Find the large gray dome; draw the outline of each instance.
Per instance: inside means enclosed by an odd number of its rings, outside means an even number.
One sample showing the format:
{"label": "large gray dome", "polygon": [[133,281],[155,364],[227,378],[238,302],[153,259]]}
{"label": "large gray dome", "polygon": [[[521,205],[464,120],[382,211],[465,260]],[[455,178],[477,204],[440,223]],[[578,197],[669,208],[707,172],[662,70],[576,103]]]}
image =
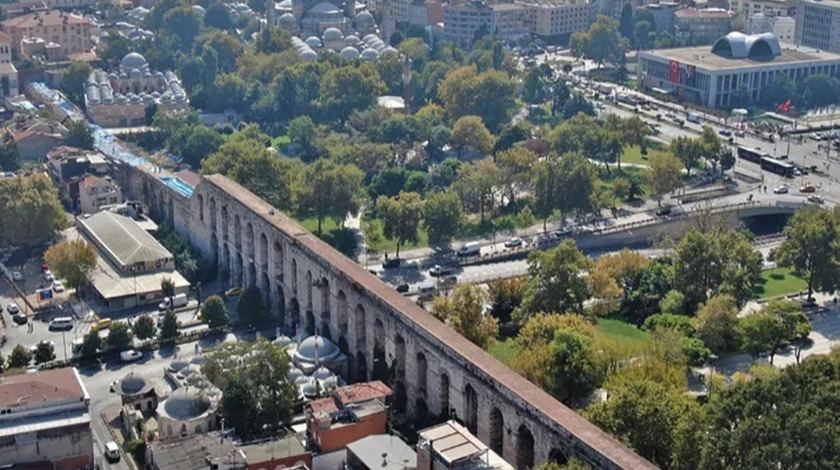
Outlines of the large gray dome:
{"label": "large gray dome", "polygon": [[124,57],[121,62],[121,68],[126,71],[137,69],[143,70],[147,66],[147,62],[145,58],[140,54],[135,52],[131,52]]}
{"label": "large gray dome", "polygon": [[366,11],[362,11],[356,15],[355,19],[357,26],[364,25],[366,26],[374,24],[374,17],[370,12]]}
{"label": "large gray dome", "polygon": [[341,40],[344,36],[342,32],[339,29],[332,27],[326,29],[323,33],[322,37],[327,41],[334,40]]}
{"label": "large gray dome", "polygon": [[296,351],[299,358],[314,363],[317,357],[319,361],[331,360],[340,354],[338,347],[333,343],[320,335],[315,335],[307,338],[301,342]]}
{"label": "large gray dome", "polygon": [[163,405],[165,413],[171,418],[180,421],[187,421],[196,418],[200,416],[210,409],[211,403],[208,397],[195,387],[185,387],[175,390],[169,398],[165,401]]}
{"label": "large gray dome", "polygon": [[279,24],[282,26],[294,26],[297,24],[297,20],[295,16],[291,13],[285,13],[279,17]]}
{"label": "large gray dome", "polygon": [[120,380],[116,387],[116,391],[119,395],[128,396],[136,395],[145,391],[148,389],[149,385],[147,381],[143,376],[136,374],[132,371]]}
{"label": "large gray dome", "polygon": [[348,46],[341,50],[340,55],[342,57],[349,60],[355,60],[359,58],[360,54],[356,47]]}

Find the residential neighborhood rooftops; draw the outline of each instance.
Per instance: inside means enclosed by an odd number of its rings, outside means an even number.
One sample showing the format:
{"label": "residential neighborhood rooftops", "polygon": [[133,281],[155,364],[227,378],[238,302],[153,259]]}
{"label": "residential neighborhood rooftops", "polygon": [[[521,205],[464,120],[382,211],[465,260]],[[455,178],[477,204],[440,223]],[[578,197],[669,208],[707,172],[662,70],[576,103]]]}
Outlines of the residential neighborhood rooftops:
{"label": "residential neighborhood rooftops", "polygon": [[40,371],[35,373],[12,376],[0,379],[0,410],[38,405],[54,401],[77,400],[85,400],[89,397],[74,367]]}

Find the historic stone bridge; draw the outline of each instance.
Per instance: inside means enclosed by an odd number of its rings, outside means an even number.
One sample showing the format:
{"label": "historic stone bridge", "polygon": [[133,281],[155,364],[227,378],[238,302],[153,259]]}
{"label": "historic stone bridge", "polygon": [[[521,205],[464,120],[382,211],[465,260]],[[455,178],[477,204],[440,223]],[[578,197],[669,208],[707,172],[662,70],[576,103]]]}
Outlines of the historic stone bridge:
{"label": "historic stone bridge", "polygon": [[394,389],[394,407],[418,417],[429,414],[458,417],[486,444],[518,468],[527,468],[548,460],[563,462],[572,456],[600,469],[651,469],[656,467],[480,349],[273,207],[234,181],[220,175],[204,176],[190,199],[175,192],[152,175],[125,168],[127,189],[148,203],[153,213],[173,226],[219,266],[221,274],[233,284],[259,286],[273,315],[289,328],[300,328],[332,338],[350,358],[350,380],[383,379]]}

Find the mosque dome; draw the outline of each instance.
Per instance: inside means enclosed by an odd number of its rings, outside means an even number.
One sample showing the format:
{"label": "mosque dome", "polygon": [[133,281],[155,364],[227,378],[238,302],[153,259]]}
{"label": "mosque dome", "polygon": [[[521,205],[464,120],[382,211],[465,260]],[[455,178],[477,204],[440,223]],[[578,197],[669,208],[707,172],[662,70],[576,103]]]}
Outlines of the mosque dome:
{"label": "mosque dome", "polygon": [[317,381],[310,378],[304,385],[302,385],[301,389],[303,393],[306,398],[316,398],[318,394],[318,390]]}
{"label": "mosque dome", "polygon": [[308,49],[300,53],[300,58],[306,60],[317,60],[318,56],[316,52],[310,49]]}
{"label": "mosque dome", "polygon": [[148,385],[149,385],[147,381],[143,376],[136,374],[132,371],[122,378],[115,387],[116,391],[119,395],[128,396],[135,395],[142,392],[147,389]]}
{"label": "mosque dome", "polygon": [[322,388],[325,389],[332,389],[338,387],[339,383],[339,380],[337,376],[333,374],[322,380]]}
{"label": "mosque dome", "polygon": [[147,62],[143,55],[136,52],[132,52],[123,57],[121,64],[121,69],[124,70],[143,69],[147,66]]}
{"label": "mosque dome", "polygon": [[390,46],[388,46],[379,54],[383,57],[387,56],[391,57],[399,55],[399,52],[394,48]]}
{"label": "mosque dome", "polygon": [[343,58],[350,60],[355,60],[359,58],[360,54],[356,48],[351,46],[347,46],[341,50],[340,55]]}
{"label": "mosque dome", "polygon": [[360,43],[361,41],[358,36],[354,35],[350,34],[352,35],[349,35],[344,38],[345,42],[346,45],[350,46],[354,46]]}
{"label": "mosque dome", "polygon": [[324,380],[332,375],[333,375],[331,371],[325,367],[321,366],[312,374],[314,378],[321,380]]}
{"label": "mosque dome", "polygon": [[288,376],[288,380],[293,383],[296,383],[297,379],[304,376],[304,372],[299,369],[295,367],[291,367]]}
{"label": "mosque dome", "polygon": [[375,21],[373,16],[370,12],[366,11],[361,11],[363,12],[358,13],[355,18],[355,22],[357,26],[370,26],[374,25]]}
{"label": "mosque dome", "polygon": [[272,342],[274,345],[284,349],[292,345],[293,341],[288,336],[282,335],[278,337]]}
{"label": "mosque dome", "polygon": [[297,385],[302,385],[310,382],[311,378],[304,375],[301,375],[294,379],[294,383]]}
{"label": "mosque dome", "polygon": [[363,42],[367,43],[371,40],[374,39],[378,39],[378,35],[377,37],[376,34],[371,33],[366,35],[362,38]]}
{"label": "mosque dome", "polygon": [[[333,343],[322,336],[318,335],[314,335],[307,338],[301,342],[297,349],[296,354],[298,358],[304,361],[312,363],[331,360],[340,354],[338,347]],[[318,359],[316,362],[316,356]]]}
{"label": "mosque dome", "polygon": [[379,55],[377,51],[374,49],[368,48],[368,49],[363,50],[361,55],[364,60],[373,60],[377,59]]}
{"label": "mosque dome", "polygon": [[322,43],[320,39],[318,37],[312,36],[305,40],[305,44],[311,48],[313,49],[320,48],[322,47]]}
{"label": "mosque dome", "polygon": [[312,7],[309,11],[310,13],[325,14],[335,14],[340,13],[339,8],[332,3],[328,2],[321,2]]}
{"label": "mosque dome", "polygon": [[198,5],[193,5],[192,8],[192,10],[197,12],[198,13],[202,16],[204,16],[206,12],[206,11],[202,6]]}
{"label": "mosque dome", "polygon": [[325,40],[330,41],[335,40],[339,40],[343,39],[344,35],[339,29],[331,27],[332,28],[327,28],[324,32],[322,36]]}
{"label": "mosque dome", "polygon": [[211,403],[208,397],[195,387],[185,387],[175,390],[171,395],[163,404],[163,409],[168,417],[180,421],[187,421],[199,417],[210,409]]}
{"label": "mosque dome", "polygon": [[191,364],[186,367],[182,369],[178,372],[178,376],[182,378],[186,378],[191,376],[192,375],[200,372],[200,368],[193,364]]}
{"label": "mosque dome", "polygon": [[279,24],[282,26],[294,26],[297,24],[297,20],[295,16],[291,13],[285,13],[279,17]]}

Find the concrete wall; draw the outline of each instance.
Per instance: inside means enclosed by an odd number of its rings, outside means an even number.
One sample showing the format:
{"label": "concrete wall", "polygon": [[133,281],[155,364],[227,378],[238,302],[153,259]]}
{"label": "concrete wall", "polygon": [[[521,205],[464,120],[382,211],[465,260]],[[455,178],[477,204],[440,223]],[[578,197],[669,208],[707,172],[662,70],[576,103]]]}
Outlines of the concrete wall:
{"label": "concrete wall", "polygon": [[4,464],[51,461],[57,470],[73,470],[84,467],[93,463],[93,442],[92,433],[89,425],[59,428],[39,432],[29,436],[14,436],[0,440],[0,461]]}

